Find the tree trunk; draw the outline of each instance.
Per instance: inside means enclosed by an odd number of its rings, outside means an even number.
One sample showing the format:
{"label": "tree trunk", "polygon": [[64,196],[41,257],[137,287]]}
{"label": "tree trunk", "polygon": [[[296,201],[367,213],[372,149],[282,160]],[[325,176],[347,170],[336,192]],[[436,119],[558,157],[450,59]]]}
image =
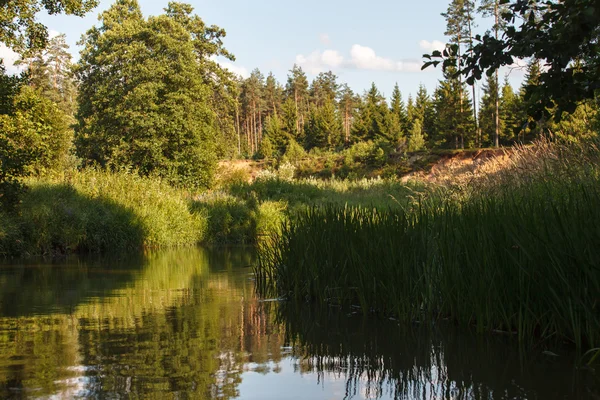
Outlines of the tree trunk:
{"label": "tree trunk", "polygon": [[[495,110],[495,124],[494,143],[494,147],[499,148],[499,71],[497,70],[495,71],[496,87]],[[495,38],[498,39],[499,29],[499,7],[498,0],[495,0],[494,6],[495,22]]]}

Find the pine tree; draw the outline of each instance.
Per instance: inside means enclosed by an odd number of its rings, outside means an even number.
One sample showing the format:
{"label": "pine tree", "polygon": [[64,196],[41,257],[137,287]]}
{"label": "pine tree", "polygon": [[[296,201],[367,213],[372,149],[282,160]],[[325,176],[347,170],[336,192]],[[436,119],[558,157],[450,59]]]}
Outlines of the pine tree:
{"label": "pine tree", "polygon": [[330,71],[323,73],[319,73],[313,81],[310,88],[311,103],[318,107],[323,106],[327,102],[334,102],[337,96],[339,85],[337,82],[337,76]]}
{"label": "pine tree", "polygon": [[495,135],[503,130],[502,122],[499,116],[496,114],[497,110],[496,105],[499,104],[499,100],[498,96],[499,92],[495,76],[488,77],[483,87],[483,95],[481,100],[480,113],[480,119],[481,139],[480,146],[484,146],[489,143],[494,146],[496,145]]}
{"label": "pine tree", "polygon": [[521,105],[520,98],[516,95],[507,79],[506,78],[501,91],[501,95],[499,107],[499,111],[500,115],[499,120],[502,121],[502,129],[500,132],[500,140],[504,143],[509,144],[517,140],[518,135],[523,126],[525,118]]}
{"label": "pine tree", "polygon": [[534,59],[529,62],[527,68],[525,77],[519,93],[520,100],[523,110],[520,117],[526,121],[526,126],[521,132],[521,141],[531,141],[534,137],[543,135],[548,127],[548,120],[542,115],[537,115],[531,116],[534,112],[529,112],[529,117],[526,116],[530,110],[541,109],[538,105],[542,101],[535,89],[540,85],[541,69],[540,61]]}
{"label": "pine tree", "polygon": [[445,78],[436,89],[434,103],[436,118],[436,137],[435,142],[439,143],[445,142],[446,147],[462,148],[473,145],[474,140],[475,127],[470,102],[466,99],[461,99],[461,94],[464,90],[464,83],[460,82],[451,69],[444,73]]}
{"label": "pine tree", "polygon": [[[490,16],[494,16],[494,23],[493,28],[495,39],[498,40],[500,33],[506,26],[506,21],[501,16],[502,12],[506,11],[507,8],[505,4],[500,4],[500,0],[482,0],[478,11],[485,17]],[[500,114],[500,94],[498,93],[492,97],[496,100],[494,107],[494,115],[496,119],[494,121],[494,130],[493,143],[494,147],[499,147],[499,142],[501,127]],[[497,68],[494,74],[495,86],[499,90],[499,71]]]}
{"label": "pine tree", "polygon": [[[440,14],[446,18],[447,26],[445,34],[450,37],[450,42],[457,46],[458,53],[456,54],[459,64],[464,55],[462,48],[463,44],[472,42],[472,35],[471,31],[474,18],[473,11],[475,7],[473,1],[469,0],[452,0],[446,13]],[[458,75],[459,84],[458,88],[459,92],[460,110],[461,114],[464,112],[466,100],[464,95],[465,89],[462,83],[462,75]],[[461,140],[461,148],[464,148],[464,140]],[[475,101],[475,92],[473,89],[473,98]]]}
{"label": "pine tree", "polygon": [[283,89],[274,76],[271,71],[267,77],[265,86],[264,91],[264,102],[266,106],[267,115],[272,115],[277,114],[280,112],[283,100]]}
{"label": "pine tree", "polygon": [[262,120],[263,113],[265,109],[264,96],[264,77],[259,69],[254,69],[249,77],[245,81],[242,87],[241,100],[245,118],[244,124],[246,133],[246,137],[248,148],[251,153],[255,153],[258,149],[262,136],[262,129],[263,125]]}
{"label": "pine tree", "polygon": [[408,131],[408,119],[406,110],[403,102],[401,93],[398,84],[396,83],[393,90],[391,100],[390,110],[393,115],[397,116],[402,130],[404,132]]}
{"label": "pine tree", "polygon": [[428,94],[425,86],[421,84],[418,90],[413,112],[415,121],[417,118],[421,124],[423,135],[426,139],[434,135],[435,129],[435,120],[436,118],[432,102]]}
{"label": "pine tree", "polygon": [[342,121],[344,137],[344,143],[349,143],[351,139],[350,134],[351,136],[353,122],[355,117],[356,107],[358,101],[354,93],[347,84],[343,84],[339,92],[339,105]]}
{"label": "pine tree", "polygon": [[389,110],[384,97],[381,94],[373,82],[371,88],[365,93],[354,128],[354,133],[357,138],[361,140],[369,140],[384,139],[390,141],[394,139],[386,129],[386,123],[388,119]]}
{"label": "pine tree", "polygon": [[309,109],[308,98],[308,89],[309,85],[306,75],[300,66],[294,64],[294,65],[288,76],[288,80],[286,86],[285,91],[287,98],[293,99],[295,105],[297,118],[296,125],[296,131],[302,133],[306,116]]}
{"label": "pine tree", "polygon": [[[290,137],[285,131],[281,120],[276,113],[266,117],[264,129],[264,135],[263,140],[261,143],[262,152],[263,157],[282,155],[289,141]],[[268,141],[268,145],[272,147],[272,152],[270,156],[264,153],[264,146],[267,146],[266,141]]]}
{"label": "pine tree", "polygon": [[315,147],[326,149],[333,149],[342,143],[342,125],[336,111],[336,106],[333,100],[326,99],[323,105],[319,107],[314,107],[311,111],[308,123],[306,126],[306,142],[308,150]]}

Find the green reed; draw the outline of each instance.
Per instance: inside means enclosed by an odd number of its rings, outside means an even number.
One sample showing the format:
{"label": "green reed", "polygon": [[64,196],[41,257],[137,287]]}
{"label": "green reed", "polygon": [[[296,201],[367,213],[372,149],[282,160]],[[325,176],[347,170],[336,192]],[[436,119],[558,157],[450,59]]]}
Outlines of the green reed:
{"label": "green reed", "polygon": [[535,339],[566,340],[581,348],[600,345],[600,179],[592,173],[558,181],[540,178],[525,185],[509,185],[500,190],[475,193],[460,201],[453,198],[417,203],[410,209],[376,209],[354,206],[328,205],[301,210],[283,226],[282,232],[260,245],[258,266],[256,270],[260,290],[266,295],[284,297],[294,301],[310,301],[360,307],[364,313],[374,312],[408,321],[427,321],[441,318],[476,327],[477,331],[502,331],[514,333],[522,340]]}

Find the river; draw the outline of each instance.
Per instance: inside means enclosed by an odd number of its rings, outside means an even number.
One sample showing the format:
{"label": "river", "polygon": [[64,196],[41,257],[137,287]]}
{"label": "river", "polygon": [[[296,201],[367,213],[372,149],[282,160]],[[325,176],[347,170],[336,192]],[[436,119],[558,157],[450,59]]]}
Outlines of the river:
{"label": "river", "polygon": [[51,261],[5,261],[0,267],[0,398],[86,398],[109,399],[133,398],[180,399],[473,399],[600,399],[600,376],[592,370],[576,366],[577,358],[568,347],[547,349],[540,346],[525,351],[510,337],[502,335],[480,336],[440,325],[406,326],[393,320],[364,317],[355,310],[321,309],[286,304],[275,299],[257,299],[251,267],[256,260],[250,248],[189,248],[107,257],[73,257]]}

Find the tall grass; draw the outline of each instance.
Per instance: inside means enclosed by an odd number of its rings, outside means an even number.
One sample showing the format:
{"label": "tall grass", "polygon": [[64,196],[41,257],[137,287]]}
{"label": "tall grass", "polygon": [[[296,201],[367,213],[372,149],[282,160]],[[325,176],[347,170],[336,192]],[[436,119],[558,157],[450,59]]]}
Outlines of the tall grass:
{"label": "tall grass", "polygon": [[[357,305],[364,311],[397,316],[406,321],[425,321],[442,318],[464,325],[474,325],[479,332],[497,330],[516,333],[521,341],[532,338],[566,340],[581,348],[598,346],[600,341],[600,177],[595,163],[600,153],[588,149],[558,148],[548,145],[547,150],[527,162],[517,157],[514,165],[497,171],[495,180],[478,181],[462,191],[460,196],[452,195],[414,204],[412,208],[383,209],[332,205],[302,210],[285,224],[281,234],[261,246],[257,271],[259,290],[271,296],[282,296],[297,301],[332,302],[347,306]],[[533,167],[528,173],[524,168],[524,164]],[[560,150],[562,157],[554,157]]]}
{"label": "tall grass", "polygon": [[33,179],[27,182],[28,189],[23,196],[18,215],[3,217],[2,226],[4,233],[0,238],[0,249],[3,254],[60,254],[79,251],[109,251],[148,247],[183,245],[195,244],[204,239],[207,222],[205,215],[190,212],[190,198],[184,191],[177,189],[158,179],[143,178],[136,174],[123,172],[113,173],[89,169],[81,171],[73,171],[63,176]]}

